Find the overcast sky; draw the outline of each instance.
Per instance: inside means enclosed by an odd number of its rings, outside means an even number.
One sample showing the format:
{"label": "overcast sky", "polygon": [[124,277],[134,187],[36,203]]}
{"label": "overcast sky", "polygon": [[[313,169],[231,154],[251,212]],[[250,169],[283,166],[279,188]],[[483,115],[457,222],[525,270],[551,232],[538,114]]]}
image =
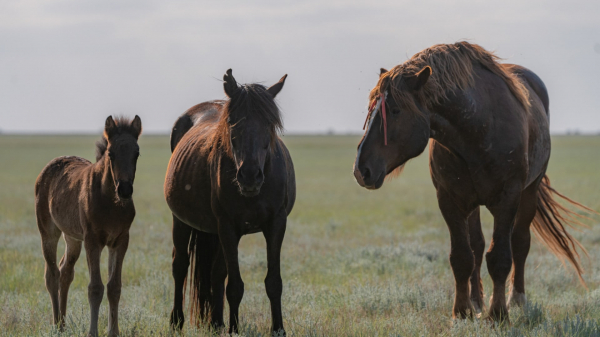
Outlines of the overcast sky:
{"label": "overcast sky", "polygon": [[396,0],[232,1],[16,1],[0,0],[0,129],[5,132],[99,132],[109,114],[140,115],[146,132],[168,132],[178,116],[192,105],[208,100],[224,98],[221,77],[229,67],[239,83],[259,82],[269,86],[287,73],[289,78],[278,97],[287,132],[360,132],[365,118],[368,91],[376,84],[380,67],[391,68],[422,49],[437,43],[452,43],[465,38],[495,52],[509,62],[527,66],[543,78],[549,90],[552,132],[578,129],[587,132],[600,132],[600,1],[400,1]]}

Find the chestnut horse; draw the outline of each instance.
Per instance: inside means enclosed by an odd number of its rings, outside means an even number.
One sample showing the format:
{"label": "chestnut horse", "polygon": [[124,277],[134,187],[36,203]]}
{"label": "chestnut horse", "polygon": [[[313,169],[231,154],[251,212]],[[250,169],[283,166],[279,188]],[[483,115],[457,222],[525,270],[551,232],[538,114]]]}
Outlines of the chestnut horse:
{"label": "chestnut horse", "polygon": [[230,100],[205,102],[191,108],[176,121],[171,136],[172,153],[165,180],[165,197],[173,215],[173,259],[172,270],[175,284],[174,305],[171,315],[171,325],[181,330],[184,320],[183,303],[188,266],[192,265],[190,280],[191,296],[191,319],[197,323],[203,320],[212,322],[215,327],[223,327],[224,286],[226,276],[228,280],[226,294],[230,309],[229,333],[238,332],[238,310],[244,290],[238,263],[238,244],[242,235],[263,231],[267,246],[268,272],[265,281],[266,292],[271,303],[272,332],[284,333],[281,308],[282,280],[280,274],[280,251],[286,228],[286,222],[295,200],[295,176],[290,154],[278,134],[282,127],[281,115],[274,100],[282,88],[287,75],[269,89],[259,84],[237,85],[230,68],[224,76],[224,90]]}
{"label": "chestnut horse", "polygon": [[[572,264],[580,278],[582,273],[577,247],[584,249],[565,229],[565,225],[577,224],[576,214],[560,205],[552,196],[558,196],[580,207],[590,210],[556,192],[550,185],[546,172],[550,154],[549,111],[548,93],[542,80],[531,71],[521,66],[500,63],[495,55],[474,44],[461,42],[454,44],[433,46],[418,53],[407,61],[389,71],[382,69],[378,84],[370,93],[370,111],[367,120],[368,127],[359,145],[353,174],[360,185],[369,189],[379,189],[388,174],[401,169],[407,161],[423,152],[430,140],[430,169],[440,209],[450,231],[451,241],[450,261],[455,280],[455,298],[452,317],[466,317],[483,308],[483,288],[480,278],[480,271],[485,245],[479,217],[479,206],[487,206],[494,218],[493,238],[485,258],[493,282],[493,294],[490,300],[489,317],[495,320],[508,319],[508,306],[525,303],[524,267],[530,246],[530,225],[552,251]],[[512,286],[508,304],[505,298],[505,282],[513,269]]]}
{"label": "chestnut horse", "polygon": [[[135,216],[135,210],[132,198],[137,159],[139,155],[138,138],[142,130],[141,119],[136,115],[133,121],[122,118],[107,117],[103,137],[97,144],[96,164],[79,157],[69,156],[56,158],[46,165],[38,177],[35,186],[35,206],[37,222],[41,237],[43,255],[45,259],[45,283],[51,298],[54,324],[64,329],[69,286],[74,278],[74,266],[80,254],[82,241],[86,251],[90,281],[88,288],[88,298],[91,312],[89,336],[98,336],[98,314],[104,291],[100,270],[100,256],[104,247],[108,245],[109,257],[109,280],[107,286],[107,295],[109,303],[109,336],[119,335],[118,320],[118,307],[121,291],[121,271],[124,257],[128,247],[130,226]],[[57,245],[62,233],[67,248],[58,266],[56,262]]]}

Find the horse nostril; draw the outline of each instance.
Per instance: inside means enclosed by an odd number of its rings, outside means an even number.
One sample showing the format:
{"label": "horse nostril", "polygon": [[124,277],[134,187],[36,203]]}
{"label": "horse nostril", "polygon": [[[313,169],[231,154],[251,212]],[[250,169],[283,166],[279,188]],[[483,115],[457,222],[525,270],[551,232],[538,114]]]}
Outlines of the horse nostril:
{"label": "horse nostril", "polygon": [[117,186],[117,191],[119,195],[126,198],[131,197],[131,196],[133,193],[133,187],[131,183],[119,183],[118,188]]}
{"label": "horse nostril", "polygon": [[371,173],[369,169],[370,168],[365,168],[363,174],[363,179],[365,179],[365,180],[370,178]]}

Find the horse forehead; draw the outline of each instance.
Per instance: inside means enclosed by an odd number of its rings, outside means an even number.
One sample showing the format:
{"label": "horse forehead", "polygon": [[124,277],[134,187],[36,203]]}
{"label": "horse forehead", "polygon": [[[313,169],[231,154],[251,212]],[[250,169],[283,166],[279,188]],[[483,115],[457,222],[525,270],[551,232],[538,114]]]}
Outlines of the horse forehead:
{"label": "horse forehead", "polygon": [[113,149],[121,150],[134,149],[138,147],[136,139],[131,135],[127,134],[123,134],[116,137],[110,143],[110,147]]}

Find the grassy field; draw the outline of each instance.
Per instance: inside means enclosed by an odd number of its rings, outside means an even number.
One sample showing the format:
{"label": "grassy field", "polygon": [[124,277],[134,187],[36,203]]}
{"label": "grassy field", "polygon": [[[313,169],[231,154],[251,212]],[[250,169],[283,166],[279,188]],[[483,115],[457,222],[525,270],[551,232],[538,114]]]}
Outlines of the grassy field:
{"label": "grassy field", "polygon": [[[493,329],[485,320],[452,321],[453,278],[448,259],[449,235],[438,208],[425,154],[410,162],[401,177],[386,183],[381,190],[370,192],[356,185],[351,172],[358,136],[291,136],[285,138],[293,158],[297,173],[298,199],[290,218],[282,252],[283,303],[284,325],[292,336],[538,336],[600,336],[600,217],[594,216],[586,223],[591,227],[575,235],[589,251],[590,261],[585,261],[587,289],[578,283],[578,279],[535,239],[527,264],[526,285],[530,306],[511,311],[511,325]],[[87,332],[89,317],[87,298],[88,277],[84,250],[77,264],[75,279],[71,287],[66,332],[60,335],[51,325],[51,308],[43,277],[44,264],[34,213],[33,183],[45,164],[59,155],[77,155],[93,160],[95,136],[0,136],[0,336],[82,336]],[[142,136],[134,198],[138,214],[132,226],[131,241],[124,263],[120,319],[121,335],[126,336],[172,335],[168,324],[173,295],[171,272],[171,217],[163,196],[164,174],[169,157],[168,138],[163,136]],[[566,195],[600,211],[600,137],[566,136],[553,138],[553,155],[548,174],[555,188]],[[265,244],[261,233],[242,238],[239,258],[246,290],[241,306],[242,336],[264,336],[269,334],[270,310],[263,282],[266,272]],[[186,324],[183,336],[202,336],[212,334],[208,329],[197,329]],[[107,298],[102,303],[99,325],[102,334],[107,330]],[[489,242],[492,227],[490,213],[483,212],[484,231]],[[486,295],[491,293],[491,283],[484,261],[483,272]],[[107,281],[106,252],[103,256],[103,281]],[[65,250],[60,242],[59,255]]]}

